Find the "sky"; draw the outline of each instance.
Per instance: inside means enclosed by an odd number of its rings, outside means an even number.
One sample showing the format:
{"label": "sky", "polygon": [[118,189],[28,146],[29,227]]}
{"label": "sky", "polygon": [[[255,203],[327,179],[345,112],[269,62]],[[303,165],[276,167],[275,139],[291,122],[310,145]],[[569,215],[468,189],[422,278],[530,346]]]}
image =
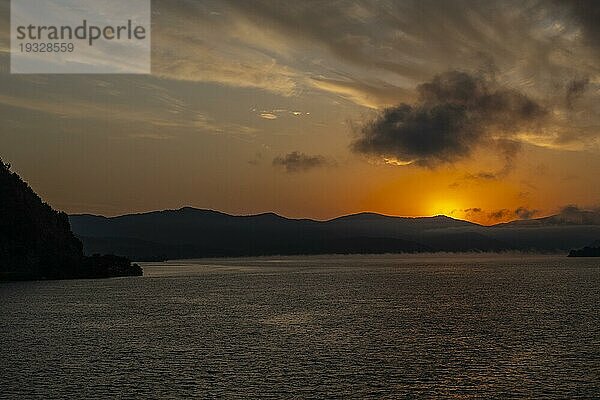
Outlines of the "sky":
{"label": "sky", "polygon": [[286,217],[324,219],[365,211],[402,216],[446,215],[485,224],[551,215],[570,205],[595,210],[600,202],[600,2],[572,0],[518,1],[292,1],[164,0],[152,2],[152,73],[148,75],[10,75],[10,1],[0,0],[0,154],[52,207],[70,213],[94,213],[108,216],[188,206],[213,209],[233,214],[275,212]]}

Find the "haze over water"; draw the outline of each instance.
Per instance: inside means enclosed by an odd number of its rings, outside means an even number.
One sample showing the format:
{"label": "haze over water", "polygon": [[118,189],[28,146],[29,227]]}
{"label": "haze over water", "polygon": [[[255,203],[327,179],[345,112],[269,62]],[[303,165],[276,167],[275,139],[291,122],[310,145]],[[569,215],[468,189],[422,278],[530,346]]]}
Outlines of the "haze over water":
{"label": "haze over water", "polygon": [[111,398],[120,397],[165,398],[397,398],[401,397],[514,398],[594,398],[600,393],[600,313],[597,306],[600,289],[600,266],[597,259],[570,259],[560,256],[437,255],[399,256],[325,256],[184,261],[144,265],[145,277],[102,280],[0,283],[0,398]]}

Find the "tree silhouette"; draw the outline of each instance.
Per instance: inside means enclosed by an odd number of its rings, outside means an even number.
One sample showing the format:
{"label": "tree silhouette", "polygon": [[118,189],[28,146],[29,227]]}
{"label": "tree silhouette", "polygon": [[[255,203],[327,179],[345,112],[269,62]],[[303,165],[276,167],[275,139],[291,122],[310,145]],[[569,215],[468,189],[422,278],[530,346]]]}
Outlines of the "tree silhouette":
{"label": "tree silhouette", "polygon": [[139,266],[131,266],[129,260],[113,256],[93,257],[84,257],[82,243],[72,233],[67,215],[63,212],[57,212],[46,203],[15,173],[10,171],[10,164],[4,163],[0,158],[0,279],[58,279],[100,277],[118,275],[142,275]]}

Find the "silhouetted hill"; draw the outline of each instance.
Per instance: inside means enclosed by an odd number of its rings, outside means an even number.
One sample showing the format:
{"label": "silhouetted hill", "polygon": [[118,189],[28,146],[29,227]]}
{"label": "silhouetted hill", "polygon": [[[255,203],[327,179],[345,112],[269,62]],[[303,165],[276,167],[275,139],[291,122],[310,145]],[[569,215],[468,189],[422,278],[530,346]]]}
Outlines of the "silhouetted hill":
{"label": "silhouetted hill", "polygon": [[600,257],[600,240],[596,240],[588,246],[580,249],[574,249],[569,252],[568,257]]}
{"label": "silhouetted hill", "polygon": [[600,236],[600,225],[592,218],[564,222],[564,217],[548,217],[537,221],[520,221],[488,227],[443,216],[415,218],[385,216],[373,213],[363,213],[345,216],[326,221],[317,221],[306,219],[290,219],[271,213],[246,216],[234,216],[214,211],[186,207],[181,209],[120,216],[111,218],[89,215],[74,215],[70,217],[73,230],[83,241],[85,253],[110,252],[138,259],[162,259],[225,256],[244,256],[290,254],[437,252],[479,251],[477,252],[515,250],[537,252],[566,252],[570,249],[583,246]]}
{"label": "silhouetted hill", "polygon": [[581,210],[572,206],[562,210],[559,214],[536,219],[515,221],[496,225],[491,228],[489,234],[515,248],[537,251],[551,251],[555,250],[566,251],[570,249],[583,247],[600,236],[600,213],[596,211]]}
{"label": "silhouetted hill", "polygon": [[555,226],[564,226],[568,225],[572,226],[591,225],[600,225],[600,212],[594,211],[576,209],[576,207],[567,207],[556,215],[534,219],[524,220],[519,220],[501,224],[495,225],[497,227],[532,227]]}
{"label": "silhouetted hill", "polygon": [[89,258],[83,256],[83,247],[80,241],[71,231],[67,215],[54,210],[39,197],[17,174],[10,171],[9,166],[0,161],[0,279],[7,280],[84,278],[129,275],[141,275],[141,269],[137,266],[131,266],[129,260],[120,257],[108,256]]}
{"label": "silhouetted hill", "polygon": [[571,250],[568,256],[569,257],[600,257],[600,247],[584,247],[584,248],[577,250]]}
{"label": "silhouetted hill", "polygon": [[[361,253],[389,253],[434,251],[438,249],[414,240],[414,234],[426,228],[441,227],[467,227],[475,224],[444,217],[422,218],[411,218],[391,217],[367,213],[347,216],[324,222],[305,219],[288,219],[272,213],[246,216],[233,216],[213,211],[186,207],[181,209],[130,215],[111,218],[88,215],[71,215],[71,222],[74,230],[83,240],[86,252],[109,251],[140,259],[207,257],[220,256],[242,256],[288,254]],[[489,246],[490,239],[486,237],[483,249],[476,244],[468,249],[485,250],[498,249],[498,245]]]}

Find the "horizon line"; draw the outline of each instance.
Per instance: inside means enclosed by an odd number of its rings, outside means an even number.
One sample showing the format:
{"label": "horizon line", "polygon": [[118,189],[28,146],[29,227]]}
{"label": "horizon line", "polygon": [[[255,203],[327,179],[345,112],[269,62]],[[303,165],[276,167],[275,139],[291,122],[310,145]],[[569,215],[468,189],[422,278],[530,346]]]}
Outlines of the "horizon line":
{"label": "horizon line", "polygon": [[127,213],[109,216],[92,213],[68,213],[67,216],[87,216],[100,217],[110,219],[133,216],[145,215],[164,212],[174,212],[187,210],[201,211],[210,212],[232,217],[253,217],[271,215],[288,220],[301,221],[328,222],[347,217],[366,215],[374,215],[389,218],[416,219],[421,219],[442,217],[475,225],[489,227],[519,221],[534,221],[554,216],[559,214],[550,214],[541,216],[536,218],[524,219],[514,219],[507,221],[499,222],[491,224],[485,224],[441,214],[412,216],[400,215],[392,215],[374,211],[362,211],[346,214],[339,215],[331,218],[322,219],[306,217],[290,217],[271,211],[241,214],[230,213],[210,208],[201,208],[190,206],[183,206],[178,208],[169,208]]}

